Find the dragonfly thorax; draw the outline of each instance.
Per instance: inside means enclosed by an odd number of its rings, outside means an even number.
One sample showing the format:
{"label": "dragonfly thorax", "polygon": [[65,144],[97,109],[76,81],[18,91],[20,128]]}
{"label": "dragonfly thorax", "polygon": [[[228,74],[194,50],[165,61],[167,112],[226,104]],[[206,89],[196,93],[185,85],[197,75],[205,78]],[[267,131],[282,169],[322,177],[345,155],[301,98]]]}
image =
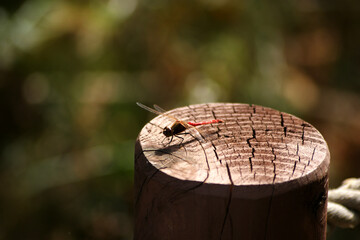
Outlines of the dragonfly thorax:
{"label": "dragonfly thorax", "polygon": [[163,134],[167,137],[173,136],[178,134],[186,130],[186,127],[185,127],[183,122],[179,121],[175,121],[171,127],[165,127],[163,130]]}

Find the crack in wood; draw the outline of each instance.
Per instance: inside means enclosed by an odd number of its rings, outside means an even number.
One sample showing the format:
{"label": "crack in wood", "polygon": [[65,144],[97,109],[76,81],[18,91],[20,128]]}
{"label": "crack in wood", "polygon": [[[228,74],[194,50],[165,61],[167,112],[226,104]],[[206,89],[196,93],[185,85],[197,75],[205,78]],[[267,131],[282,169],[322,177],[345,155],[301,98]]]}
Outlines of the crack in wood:
{"label": "crack in wood", "polygon": [[236,113],[237,112],[234,105],[232,105],[233,113]]}
{"label": "crack in wood", "polygon": [[[219,132],[221,132],[220,128],[217,126],[217,131],[215,133],[217,134],[217,138],[220,138],[220,136]],[[224,134],[224,136],[225,136],[225,135]]]}
{"label": "crack in wood", "polygon": [[135,207],[137,206],[142,195],[144,186],[161,170],[161,168],[158,169],[151,174],[150,176],[145,178],[140,187],[139,191],[135,200]]}
{"label": "crack in wood", "polygon": [[169,202],[173,203],[179,200],[184,196],[187,196],[189,192],[195,190],[205,184],[207,179],[208,179],[209,175],[209,173],[207,173],[207,175],[205,179],[201,182],[200,182],[196,185],[185,190],[180,191],[176,194],[173,195],[169,200]]}
{"label": "crack in wood", "polygon": [[[242,177],[242,173],[241,166],[239,166],[239,171],[241,179]],[[238,155],[241,160],[241,154],[237,152]]]}
{"label": "crack in wood", "polygon": [[[228,173],[229,181],[230,181],[229,192],[228,201],[226,207],[224,219],[222,225],[220,237],[221,240],[224,232],[226,221],[228,217],[230,214],[230,207],[232,198],[233,190],[234,183],[233,182],[230,170],[228,163],[226,163],[227,175]],[[231,223],[231,232],[233,231],[233,227]]]}
{"label": "crack in wood", "polygon": [[287,126],[284,125],[284,118],[282,112],[280,115],[281,119],[281,123],[280,121],[282,128],[283,126],[284,135],[286,138],[287,134]]}
{"label": "crack in wood", "polygon": [[293,176],[295,172],[297,163],[295,160],[294,165],[294,167],[293,168],[291,177],[289,177],[290,180]]}
{"label": "crack in wood", "polygon": [[302,134],[301,138],[302,140],[302,144],[304,144],[304,138],[305,130],[305,126],[309,126],[307,124],[303,123],[301,124],[302,128]]}
{"label": "crack in wood", "polygon": [[302,177],[305,172],[307,165],[304,165],[303,171],[302,171],[301,175]]}
{"label": "crack in wood", "polygon": [[313,161],[315,153],[317,146],[315,146],[315,148],[313,150],[311,158],[308,162],[307,165],[309,166],[311,161]]}
{"label": "crack in wood", "polygon": [[272,153],[274,157],[271,161],[273,165],[273,174],[274,174],[272,182],[273,184],[275,183],[276,175],[276,166],[275,162],[276,158],[276,155],[274,151],[274,147],[271,147],[272,151]]}
{"label": "crack in wood", "polygon": [[273,163],[273,175],[274,173],[272,182],[274,185],[276,177],[277,176],[276,171],[276,165],[277,164]]}
{"label": "crack in wood", "polygon": [[275,189],[275,185],[272,185],[272,192],[270,196],[268,207],[268,209],[266,217],[266,222],[264,234],[264,239],[267,239],[268,233],[268,226],[270,225],[271,217],[270,219],[272,204]]}
{"label": "crack in wood", "polygon": [[214,119],[217,119],[216,115],[213,109],[211,109],[211,113],[212,113]]}
{"label": "crack in wood", "polygon": [[256,132],[254,128],[252,126],[252,137],[247,139],[246,141],[248,145],[252,150],[252,155],[253,156],[249,157],[250,169],[251,173],[253,171],[253,167],[252,158],[256,157],[255,156],[255,149],[252,145],[250,141],[250,140],[255,139],[256,139]]}
{"label": "crack in wood", "polygon": [[299,155],[299,144],[297,142],[297,146],[296,155]]}
{"label": "crack in wood", "polygon": [[213,142],[211,142],[213,149],[213,151],[217,160],[220,161],[221,164],[222,162],[221,158],[220,160],[218,154],[217,153],[217,149]]}

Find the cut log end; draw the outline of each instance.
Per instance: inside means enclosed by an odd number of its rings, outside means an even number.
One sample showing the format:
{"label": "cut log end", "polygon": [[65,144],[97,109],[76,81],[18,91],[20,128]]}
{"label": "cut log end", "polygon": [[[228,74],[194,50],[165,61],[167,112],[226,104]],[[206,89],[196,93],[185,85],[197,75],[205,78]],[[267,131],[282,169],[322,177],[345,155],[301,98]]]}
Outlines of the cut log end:
{"label": "cut log end", "polygon": [[[296,191],[304,191],[304,194],[314,194],[314,205],[321,202],[322,196],[327,192],[327,177],[330,157],[327,145],[320,133],[311,125],[292,115],[261,106],[241,104],[201,104],[175,109],[167,113],[183,121],[200,122],[215,119],[222,119],[219,122],[196,127],[203,137],[204,141],[197,139],[189,129],[181,135],[172,137],[165,137],[162,132],[164,127],[170,127],[174,120],[164,115],[157,116],[141,130],[136,144],[135,181],[137,193],[137,200],[146,204],[147,200],[140,200],[147,194],[163,194],[163,198],[174,201],[191,192],[191,196],[215,196],[229,200],[224,212],[229,215],[229,207],[236,209],[235,199],[239,199],[240,203],[245,200],[265,201],[266,211],[259,218],[264,215],[267,219],[275,214],[276,207],[279,203],[274,201],[275,196],[288,196],[280,201],[292,200],[287,194]],[[226,226],[230,220],[224,220],[219,231],[224,233],[228,230]],[[271,236],[274,230],[268,229],[269,224],[267,220],[264,236]],[[305,204],[313,204],[311,199],[307,202],[306,198],[301,198]],[[324,217],[322,213],[320,218],[323,223]],[[320,231],[324,231],[324,222]],[[148,193],[152,190],[158,193]],[[247,209],[242,209],[248,215]],[[280,219],[275,217],[274,222]]]}
{"label": "cut log end", "polygon": [[168,113],[182,120],[196,122],[218,119],[223,119],[222,123],[215,123],[196,127],[204,138],[205,142],[199,141],[190,131],[186,131],[181,135],[172,137],[165,137],[162,133],[163,128],[171,125],[174,120],[165,116],[158,116],[143,128],[138,139],[140,147],[138,151],[143,151],[145,158],[157,169],[177,179],[217,184],[232,184],[236,186],[263,185],[277,185],[284,183],[290,187],[294,184],[303,184],[326,175],[329,162],[329,155],[326,143],[322,136],[314,127],[295,116],[268,108],[259,106],[240,104],[200,104],[173,110]]}

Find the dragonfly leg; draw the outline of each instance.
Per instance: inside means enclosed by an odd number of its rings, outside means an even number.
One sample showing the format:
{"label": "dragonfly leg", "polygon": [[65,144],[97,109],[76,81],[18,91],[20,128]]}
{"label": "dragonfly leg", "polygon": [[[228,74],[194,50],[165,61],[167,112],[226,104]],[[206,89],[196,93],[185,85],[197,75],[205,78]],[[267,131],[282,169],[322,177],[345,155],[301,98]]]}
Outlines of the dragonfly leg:
{"label": "dragonfly leg", "polygon": [[181,145],[183,143],[184,139],[185,138],[178,136],[181,134],[176,134],[178,135],[173,135],[176,137],[181,139],[181,142],[178,144]]}
{"label": "dragonfly leg", "polygon": [[[179,145],[181,145],[183,143],[184,139],[185,138],[178,136],[181,135],[185,135],[185,132],[184,134],[180,134],[172,135],[169,141],[165,144],[162,145],[166,146],[170,145],[174,138],[174,136],[182,140],[180,142]],[[161,143],[163,143],[167,137],[165,137],[162,141]]]}
{"label": "dragonfly leg", "polygon": [[[172,135],[169,141],[170,142],[166,142],[168,143],[162,145],[166,146],[170,145],[171,141],[172,142],[174,135]],[[161,143],[163,143],[165,140],[166,139],[168,138],[166,136],[162,141]]]}
{"label": "dragonfly leg", "polygon": [[[168,137],[164,137],[162,141],[160,142],[165,146],[166,146],[170,143],[167,143],[163,144],[164,142],[167,138]],[[171,140],[170,139],[170,141],[171,141]]]}

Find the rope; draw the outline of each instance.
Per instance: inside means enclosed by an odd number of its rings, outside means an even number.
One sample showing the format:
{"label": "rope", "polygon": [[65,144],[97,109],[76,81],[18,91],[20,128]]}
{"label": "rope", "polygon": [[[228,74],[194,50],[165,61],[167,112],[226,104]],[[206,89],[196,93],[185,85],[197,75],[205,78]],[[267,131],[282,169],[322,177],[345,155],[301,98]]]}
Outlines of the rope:
{"label": "rope", "polygon": [[343,228],[354,228],[360,224],[360,178],[351,178],[344,180],[341,186],[335,189],[332,189],[328,191],[327,220],[330,225]]}

